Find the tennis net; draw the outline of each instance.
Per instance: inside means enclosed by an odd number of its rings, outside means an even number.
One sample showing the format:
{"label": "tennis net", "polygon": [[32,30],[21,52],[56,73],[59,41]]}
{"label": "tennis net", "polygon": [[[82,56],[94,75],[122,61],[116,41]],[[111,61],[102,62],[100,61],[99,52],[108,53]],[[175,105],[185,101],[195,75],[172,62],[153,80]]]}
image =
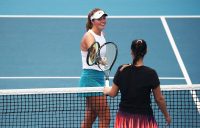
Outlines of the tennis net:
{"label": "tennis net", "polygon": [[[103,88],[89,87],[91,88],[61,88],[31,89],[0,90],[0,128],[80,128],[82,122],[84,118],[85,106],[86,102],[84,97],[80,96],[80,94],[93,93],[102,93]],[[167,105],[170,115],[172,119],[172,123],[167,127],[176,128],[195,128],[200,127],[200,105],[199,101],[200,95],[200,85],[165,85],[161,86],[162,92],[165,97]],[[109,104],[111,117],[110,128],[114,128],[115,116],[118,110],[118,105],[120,101],[120,93],[114,98],[107,97],[108,102]],[[161,127],[165,127],[166,123],[164,117],[161,112],[158,108],[154,100],[153,96],[151,96],[152,106],[156,120],[160,128]],[[93,125],[93,128],[98,128],[98,118]]]}

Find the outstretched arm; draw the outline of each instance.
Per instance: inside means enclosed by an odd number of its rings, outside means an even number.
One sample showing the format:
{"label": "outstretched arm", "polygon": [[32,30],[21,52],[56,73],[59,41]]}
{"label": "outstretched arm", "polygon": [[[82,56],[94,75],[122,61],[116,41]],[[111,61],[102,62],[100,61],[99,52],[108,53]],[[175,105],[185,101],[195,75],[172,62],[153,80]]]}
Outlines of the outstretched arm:
{"label": "outstretched arm", "polygon": [[158,88],[153,89],[153,92],[155,100],[160,109],[164,116],[168,125],[170,124],[171,120],[171,118],[167,110],[165,99],[161,92],[160,86],[156,87]]}
{"label": "outstretched arm", "polygon": [[108,96],[114,97],[118,94],[119,90],[119,89],[117,85],[113,83],[112,87],[105,87],[103,92],[104,92],[105,95],[110,95]]}

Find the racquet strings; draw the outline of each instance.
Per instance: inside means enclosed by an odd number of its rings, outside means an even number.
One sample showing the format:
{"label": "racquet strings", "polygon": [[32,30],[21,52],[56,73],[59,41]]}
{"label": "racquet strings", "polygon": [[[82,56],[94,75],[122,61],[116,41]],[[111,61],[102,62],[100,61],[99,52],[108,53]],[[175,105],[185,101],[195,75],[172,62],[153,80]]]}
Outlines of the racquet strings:
{"label": "racquet strings", "polygon": [[99,63],[99,68],[100,66],[101,70],[105,71],[107,70],[111,70],[112,67],[116,59],[117,53],[117,48],[115,44],[111,43],[107,43],[101,47],[100,52],[100,56],[99,54],[100,58]]}

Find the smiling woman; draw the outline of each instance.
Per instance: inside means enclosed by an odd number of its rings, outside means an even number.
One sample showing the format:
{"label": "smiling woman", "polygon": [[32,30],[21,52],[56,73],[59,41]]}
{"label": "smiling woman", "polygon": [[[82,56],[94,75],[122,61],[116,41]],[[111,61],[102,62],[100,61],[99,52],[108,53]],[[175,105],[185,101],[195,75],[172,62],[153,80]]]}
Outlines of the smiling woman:
{"label": "smiling woman", "polygon": [[[82,72],[80,82],[80,86],[83,87],[99,87],[99,86],[103,87],[105,84],[104,77],[104,73],[97,65],[93,65],[89,66],[87,63],[86,59],[88,55],[90,48],[90,47],[94,42],[98,42],[99,46],[103,46],[106,42],[103,31],[105,27],[106,23],[106,18],[107,14],[102,10],[98,8],[94,8],[88,15],[86,26],[86,31],[81,41],[80,47],[81,51],[82,63]],[[81,125],[82,128],[92,128],[92,125],[98,116],[99,122],[99,128],[107,128],[109,127],[110,119],[110,114],[109,109],[106,98],[108,98],[102,94],[104,93],[95,93],[95,95],[90,95],[86,94],[81,96],[87,97],[86,98],[86,107],[85,116],[83,121]],[[97,102],[100,100],[102,102]]]}

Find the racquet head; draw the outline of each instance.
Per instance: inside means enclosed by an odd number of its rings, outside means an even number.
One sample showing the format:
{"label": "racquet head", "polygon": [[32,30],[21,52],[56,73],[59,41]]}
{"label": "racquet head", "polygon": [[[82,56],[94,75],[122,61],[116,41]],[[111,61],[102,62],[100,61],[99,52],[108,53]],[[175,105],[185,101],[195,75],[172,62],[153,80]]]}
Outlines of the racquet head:
{"label": "racquet head", "polygon": [[105,72],[106,77],[108,77],[111,70],[115,62],[117,57],[118,51],[116,44],[112,42],[106,42],[105,44],[101,46],[99,51],[98,56],[99,56],[97,60],[97,63],[100,69]]}
{"label": "racquet head", "polygon": [[88,53],[87,56],[86,61],[89,66],[91,66],[95,64],[97,64],[97,63],[98,54],[100,46],[98,42],[94,42],[88,49]]}

